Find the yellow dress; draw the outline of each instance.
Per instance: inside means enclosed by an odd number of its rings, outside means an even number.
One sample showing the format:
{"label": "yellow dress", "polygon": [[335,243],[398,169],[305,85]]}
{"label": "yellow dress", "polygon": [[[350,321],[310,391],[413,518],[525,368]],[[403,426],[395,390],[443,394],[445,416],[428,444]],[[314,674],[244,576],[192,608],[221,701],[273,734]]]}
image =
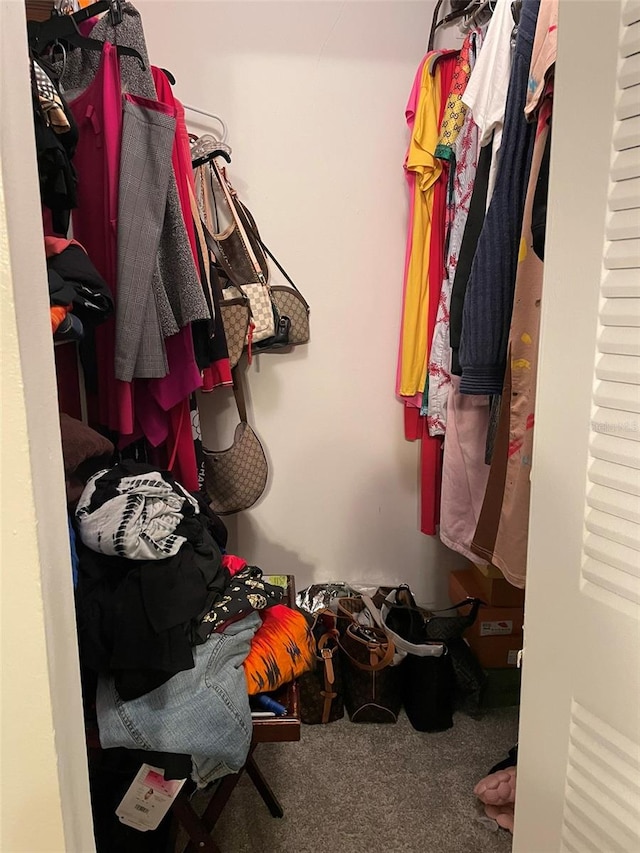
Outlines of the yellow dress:
{"label": "yellow dress", "polygon": [[431,63],[426,62],[423,69],[420,93],[414,126],[409,146],[405,168],[415,173],[414,198],[414,214],[411,253],[407,270],[402,328],[399,394],[404,397],[412,397],[423,392],[426,381],[428,362],[428,332],[427,328],[429,295],[428,278],[431,226],[434,192],[434,186],[442,170],[442,163],[434,155],[439,136],[439,118],[441,102],[440,87],[440,68],[436,65],[434,76],[430,72]]}

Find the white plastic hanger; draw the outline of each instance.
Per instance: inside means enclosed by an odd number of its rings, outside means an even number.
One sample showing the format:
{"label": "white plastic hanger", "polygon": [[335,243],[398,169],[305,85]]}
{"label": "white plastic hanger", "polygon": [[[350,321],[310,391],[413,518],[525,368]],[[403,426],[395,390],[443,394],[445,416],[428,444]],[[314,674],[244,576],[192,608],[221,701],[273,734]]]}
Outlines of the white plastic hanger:
{"label": "white plastic hanger", "polygon": [[226,141],[228,136],[228,132],[226,124],[220,116],[185,104],[183,108],[215,120],[219,123],[221,130],[220,136],[212,131],[201,136],[197,140],[193,142],[191,147],[193,159],[206,156],[214,150],[218,149],[225,150],[230,156],[232,152],[231,146]]}

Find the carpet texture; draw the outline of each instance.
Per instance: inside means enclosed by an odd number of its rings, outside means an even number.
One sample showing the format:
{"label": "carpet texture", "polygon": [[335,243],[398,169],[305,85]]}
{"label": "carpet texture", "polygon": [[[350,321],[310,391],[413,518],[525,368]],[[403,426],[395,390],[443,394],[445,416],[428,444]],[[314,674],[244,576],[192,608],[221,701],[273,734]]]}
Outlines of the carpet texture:
{"label": "carpet texture", "polygon": [[213,835],[223,853],[398,853],[510,853],[511,837],[506,831],[492,831],[479,818],[483,813],[472,793],[473,787],[496,762],[504,758],[517,739],[517,708],[494,710],[478,721],[457,713],[454,728],[444,733],[426,734],[415,732],[403,714],[395,726],[352,724],[346,718],[326,726],[303,726],[301,743],[264,744],[257,748],[255,759],[284,807],[284,819],[273,819],[248,778],[244,777],[234,792]]}

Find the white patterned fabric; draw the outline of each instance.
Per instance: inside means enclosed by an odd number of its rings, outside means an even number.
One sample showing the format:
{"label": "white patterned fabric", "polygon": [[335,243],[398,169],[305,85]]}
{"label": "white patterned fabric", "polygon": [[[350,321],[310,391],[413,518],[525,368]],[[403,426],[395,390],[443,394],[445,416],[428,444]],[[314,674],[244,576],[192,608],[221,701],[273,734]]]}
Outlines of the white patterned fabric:
{"label": "white patterned fabric", "polygon": [[182,486],[165,478],[160,472],[154,471],[138,475],[124,476],[110,484],[103,497],[95,495],[97,483],[108,471],[101,471],[88,481],[76,509],[76,518],[82,542],[89,548],[99,553],[134,560],[164,559],[176,555],[187,539],[174,532],[185,516],[199,513],[198,503]]}

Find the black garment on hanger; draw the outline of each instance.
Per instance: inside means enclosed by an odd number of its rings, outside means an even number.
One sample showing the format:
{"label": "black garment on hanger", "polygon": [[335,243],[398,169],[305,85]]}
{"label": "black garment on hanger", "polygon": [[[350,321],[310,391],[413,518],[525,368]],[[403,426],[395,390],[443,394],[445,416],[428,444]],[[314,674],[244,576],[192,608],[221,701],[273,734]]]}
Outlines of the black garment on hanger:
{"label": "black garment on hanger", "polygon": [[450,311],[450,344],[452,351],[452,375],[462,375],[458,356],[462,330],[462,322],[465,294],[478,241],[484,222],[490,170],[492,157],[492,143],[481,147],[470,206],[461,246],[452,289]]}
{"label": "black garment on hanger", "polygon": [[[205,269],[205,264],[209,264],[209,279],[211,287],[211,294],[206,286],[203,287],[204,295],[213,320],[203,320],[192,322],[191,327],[193,339],[195,360],[200,370],[206,369],[219,360],[228,358],[228,352],[224,327],[220,307],[221,297],[219,277],[215,265],[209,262],[208,257],[203,258],[199,242],[197,241],[198,266],[201,282],[206,282],[207,276]],[[213,305],[210,297],[213,296]]]}
{"label": "black garment on hanger", "polygon": [[48,258],[47,263],[49,283],[50,303],[60,305],[73,304],[73,311],[85,326],[97,325],[105,321],[113,311],[113,300],[108,286],[80,245],[71,244],[59,254]]}
{"label": "black garment on hanger", "polygon": [[74,118],[61,93],[57,75],[52,65],[42,58],[33,59],[47,76],[60,101],[70,129],[62,133],[56,133],[41,108],[35,74],[32,69],[32,94],[37,161],[42,204],[51,211],[53,228],[56,234],[66,236],[69,227],[70,211],[77,205],[77,177],[72,162],[78,140],[78,131]]}
{"label": "black garment on hanger", "polygon": [[531,223],[533,248],[536,255],[544,261],[549,180],[550,153],[551,143],[551,130],[547,137],[534,197]]}

